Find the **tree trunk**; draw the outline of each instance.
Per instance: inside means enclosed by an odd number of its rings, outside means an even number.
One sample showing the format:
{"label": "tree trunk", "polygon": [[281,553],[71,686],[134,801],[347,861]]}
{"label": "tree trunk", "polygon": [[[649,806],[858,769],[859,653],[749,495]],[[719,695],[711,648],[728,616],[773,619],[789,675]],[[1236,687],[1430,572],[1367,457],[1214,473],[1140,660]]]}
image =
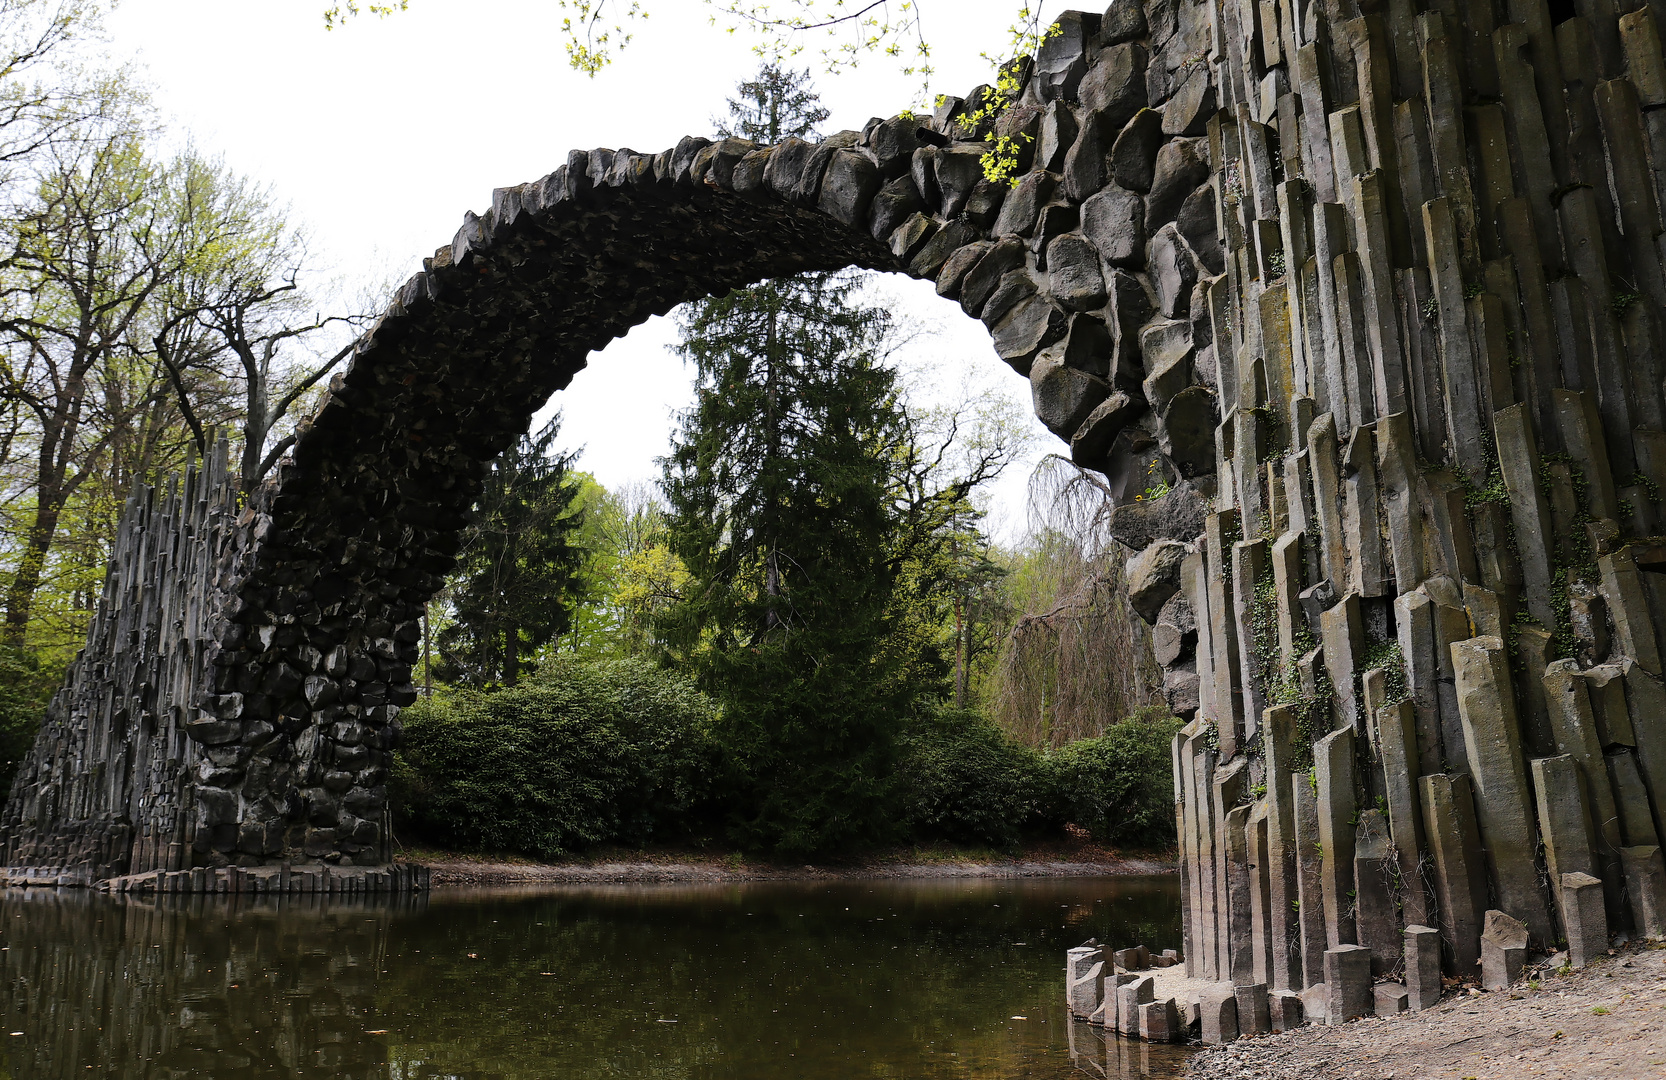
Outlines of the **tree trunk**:
{"label": "tree trunk", "polygon": [[957,597],[955,603],[955,639],[956,643],[955,656],[954,697],[956,708],[965,708],[966,672],[966,657],[963,606],[961,599]]}
{"label": "tree trunk", "polygon": [[44,571],[44,564],[53,542],[62,507],[59,485],[41,488],[33,523],[28,532],[23,555],[6,597],[6,607],[4,637],[7,644],[20,645],[24,642],[35,596],[40,586]]}
{"label": "tree trunk", "polygon": [[[764,467],[766,472],[773,470],[780,455],[778,404],[778,343],[777,312],[773,306],[768,314],[766,326],[765,355],[768,370],[766,374],[766,429],[767,449]],[[777,537],[772,534],[763,538],[766,545],[766,594],[772,599],[766,614],[766,629],[773,629],[782,623],[775,601],[782,594],[777,547]],[[768,519],[773,526],[778,518],[772,504],[766,511]]]}

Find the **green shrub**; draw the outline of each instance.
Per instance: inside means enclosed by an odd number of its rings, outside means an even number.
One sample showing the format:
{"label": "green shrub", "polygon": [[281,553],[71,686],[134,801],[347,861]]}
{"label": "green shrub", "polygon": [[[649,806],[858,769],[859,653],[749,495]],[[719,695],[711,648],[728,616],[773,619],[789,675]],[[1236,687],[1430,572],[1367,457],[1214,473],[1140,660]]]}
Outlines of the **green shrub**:
{"label": "green shrub", "polygon": [[1026,834],[1041,826],[1048,803],[1048,772],[1040,753],[1011,739],[1000,727],[977,712],[944,709],[919,721],[903,740],[904,755],[897,776],[899,794],[907,808],[907,826],[914,839],[1014,848]]}
{"label": "green shrub", "polygon": [[36,654],[23,647],[0,645],[0,803],[5,802],[18,766],[31,749],[51,698],[63,679],[63,664],[43,664]]}
{"label": "green shrub", "polygon": [[1153,711],[1114,724],[1101,736],[1072,743],[1047,756],[1047,766],[1052,775],[1052,816],[1058,824],[1072,823],[1086,830],[1101,843],[1150,848],[1166,847],[1176,842],[1171,743],[1181,726],[1178,720]]}
{"label": "green shrub", "polygon": [[548,859],[606,841],[636,844],[684,830],[712,795],[711,705],[686,679],[639,660],[581,661],[565,659],[548,664],[528,684],[488,694],[470,693],[419,702],[404,712],[404,741],[395,773],[395,793],[409,822],[440,843],[466,848],[521,852]]}

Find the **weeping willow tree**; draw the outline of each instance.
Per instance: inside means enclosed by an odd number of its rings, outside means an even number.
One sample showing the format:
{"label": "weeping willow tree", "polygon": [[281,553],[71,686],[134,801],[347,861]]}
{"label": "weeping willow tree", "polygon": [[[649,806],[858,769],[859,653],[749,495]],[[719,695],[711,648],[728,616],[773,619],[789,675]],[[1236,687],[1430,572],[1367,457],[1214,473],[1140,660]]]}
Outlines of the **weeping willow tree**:
{"label": "weeping willow tree", "polygon": [[1110,495],[1098,478],[1055,456],[1040,465],[1031,481],[1029,539],[1011,557],[1006,586],[1010,617],[984,688],[984,705],[989,715],[1017,740],[1036,747],[1058,747],[1075,740],[1098,736],[1120,720],[1164,705],[1162,672],[1154,659],[1150,629],[1132,610],[1120,585],[1128,552],[1109,536]]}

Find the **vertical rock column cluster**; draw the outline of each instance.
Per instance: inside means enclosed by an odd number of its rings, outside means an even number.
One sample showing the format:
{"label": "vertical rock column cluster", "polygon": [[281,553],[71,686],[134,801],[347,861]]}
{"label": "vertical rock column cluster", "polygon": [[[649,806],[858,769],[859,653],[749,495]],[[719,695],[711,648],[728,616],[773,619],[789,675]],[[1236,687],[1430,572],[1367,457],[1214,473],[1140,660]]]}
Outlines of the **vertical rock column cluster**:
{"label": "vertical rock column cluster", "polygon": [[239,533],[235,486],[228,476],[226,445],[221,443],[201,466],[193,466],[164,489],[140,487],[128,500],[88,639],[51,704],[35,746],[20,766],[0,826],[0,863],[26,881],[83,884],[125,873],[188,868],[198,825],[197,772],[203,761],[202,732],[219,730],[225,721],[196,705],[212,645],[207,623],[224,600]]}
{"label": "vertical rock column cluster", "polygon": [[1610,932],[1660,935],[1665,901],[1660,841],[1666,833],[1666,575],[1666,444],[1666,276],[1662,264],[1666,98],[1659,8],[1609,0],[1444,5],[1179,1],[1211,27],[1201,62],[1213,73],[1220,106],[1207,123],[1224,272],[1196,286],[1213,333],[1222,417],[1214,436],[1218,484],[1200,536],[1137,556],[1149,608],[1178,595],[1195,615],[1198,710],[1173,747],[1191,974],[1274,997],[1273,1016],[1348,1016],[1430,1004],[1445,974],[1503,982],[1528,953],[1566,947],[1575,963],[1606,948]]}

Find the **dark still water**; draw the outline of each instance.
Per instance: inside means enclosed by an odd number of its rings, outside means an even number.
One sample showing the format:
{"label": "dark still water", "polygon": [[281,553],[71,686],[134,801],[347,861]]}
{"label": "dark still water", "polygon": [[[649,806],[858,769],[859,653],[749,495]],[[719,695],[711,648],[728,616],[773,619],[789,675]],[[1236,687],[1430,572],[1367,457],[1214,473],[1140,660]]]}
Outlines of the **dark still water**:
{"label": "dark still water", "polygon": [[1120,944],[1180,947],[1178,878],[1149,878],[584,887],[519,891],[439,891],[431,896],[323,904],[316,897],[109,897],[68,890],[0,891],[0,1050],[8,1078],[348,1077],[384,1080],[564,1078],[900,1080],[1177,1076],[1182,1050],[1113,1041],[1067,1019],[1063,1005],[1063,952],[1091,935]]}

